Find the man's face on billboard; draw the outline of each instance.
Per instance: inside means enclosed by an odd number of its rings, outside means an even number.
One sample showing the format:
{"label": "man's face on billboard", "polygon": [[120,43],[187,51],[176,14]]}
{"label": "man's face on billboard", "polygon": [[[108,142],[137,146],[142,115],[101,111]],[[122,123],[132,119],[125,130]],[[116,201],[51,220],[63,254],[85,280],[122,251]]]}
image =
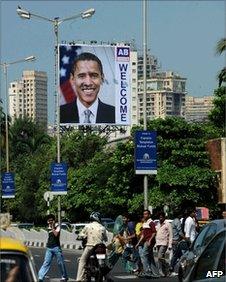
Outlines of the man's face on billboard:
{"label": "man's face on billboard", "polygon": [[75,71],[72,78],[72,83],[74,84],[77,95],[82,104],[86,107],[88,107],[92,105],[96,99],[98,95],[102,81],[103,80],[99,66],[97,62],[92,60],[82,60],[77,62],[76,66]]}

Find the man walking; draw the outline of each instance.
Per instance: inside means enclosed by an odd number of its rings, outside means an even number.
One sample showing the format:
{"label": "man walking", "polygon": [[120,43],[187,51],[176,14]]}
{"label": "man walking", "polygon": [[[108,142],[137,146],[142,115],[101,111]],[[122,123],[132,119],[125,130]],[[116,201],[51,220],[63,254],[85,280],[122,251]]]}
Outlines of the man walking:
{"label": "man walking", "polygon": [[191,208],[191,209],[188,210],[188,216],[185,221],[184,230],[185,235],[187,242],[188,240],[189,246],[195,239],[197,234],[196,229],[195,214],[195,210]]}
{"label": "man walking", "polygon": [[178,260],[182,254],[181,247],[180,249],[180,244],[181,240],[185,239],[184,234],[182,230],[182,226],[180,218],[179,218],[181,213],[180,212],[179,210],[175,210],[174,213],[174,218],[171,224],[173,233],[172,247],[173,255],[171,261],[171,276],[177,275],[176,270],[175,272],[175,267]]}
{"label": "man walking", "polygon": [[171,224],[166,221],[165,214],[166,213],[162,212],[159,215],[159,224],[157,225],[156,244],[157,249],[158,253],[158,261],[159,273],[162,277],[166,276],[166,273],[164,273],[164,268],[166,265],[165,258],[165,254],[168,248],[170,251],[172,248],[172,229]]}
{"label": "man walking", "polygon": [[55,221],[55,217],[52,213],[47,216],[48,230],[48,235],[47,248],[46,250],[44,262],[38,273],[39,281],[40,282],[44,281],[45,276],[49,270],[50,268],[53,257],[56,256],[57,262],[62,276],[60,281],[67,281],[68,279],[67,273],[64,261],[64,259],[60,245],[60,227]]}
{"label": "man walking", "polygon": [[159,277],[158,272],[158,270],[155,263],[153,252],[153,248],[155,244],[155,237],[156,233],[155,224],[151,218],[151,214],[149,210],[144,210],[143,215],[144,222],[143,224],[141,236],[136,246],[137,249],[139,246],[139,250],[140,256],[143,266],[144,273],[138,276],[143,277],[149,276],[152,277]]}

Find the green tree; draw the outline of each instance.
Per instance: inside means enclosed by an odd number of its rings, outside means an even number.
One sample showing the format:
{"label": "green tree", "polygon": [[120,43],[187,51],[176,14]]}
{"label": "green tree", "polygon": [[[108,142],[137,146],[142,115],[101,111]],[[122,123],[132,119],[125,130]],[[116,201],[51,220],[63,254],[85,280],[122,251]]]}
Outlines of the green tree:
{"label": "green tree", "polygon": [[[225,52],[226,48],[226,38],[223,38],[217,42],[216,50],[216,54],[219,55],[223,54]],[[222,83],[225,82],[226,82],[226,67],[225,67],[219,72],[218,77],[219,83],[219,87],[221,87]]]}
{"label": "green tree", "polygon": [[[217,199],[217,190],[215,180],[215,173],[210,170],[209,160],[204,143],[211,138],[219,137],[219,131],[215,129],[212,125],[208,124],[187,123],[184,119],[173,117],[171,118],[161,119],[157,119],[149,122],[148,129],[157,131],[158,149],[158,173],[156,177],[149,177],[149,201],[154,207],[159,208],[167,204],[173,209],[180,205],[184,206],[184,203],[188,200],[195,205],[202,205],[209,206],[213,211],[216,207]],[[129,202],[136,208],[143,203],[143,198],[138,194]]]}
{"label": "green tree", "polygon": [[226,87],[224,86],[222,86],[220,87],[214,91],[214,97],[213,104],[214,106],[209,115],[210,122],[211,121],[214,125],[215,127],[220,129],[221,131],[221,135],[224,136],[225,136],[225,131],[226,113],[225,108],[226,110]]}
{"label": "green tree", "polygon": [[50,138],[46,133],[42,127],[31,119],[27,117],[23,118],[17,118],[14,122],[10,128],[11,134],[11,138],[10,142],[11,147],[12,157],[16,157],[22,154],[22,155],[26,154],[28,155],[33,153],[42,146],[42,145],[50,142]]}

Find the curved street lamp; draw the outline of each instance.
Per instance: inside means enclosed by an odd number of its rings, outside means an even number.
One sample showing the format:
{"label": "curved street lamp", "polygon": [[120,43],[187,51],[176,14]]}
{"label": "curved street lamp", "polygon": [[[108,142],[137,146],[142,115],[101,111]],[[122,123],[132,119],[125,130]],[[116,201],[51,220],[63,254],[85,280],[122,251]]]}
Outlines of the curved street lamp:
{"label": "curved street lamp", "polygon": [[59,34],[58,36],[59,30],[59,25],[64,22],[66,21],[73,20],[79,18],[85,19],[89,18],[95,13],[95,9],[91,8],[89,9],[69,17],[63,18],[61,19],[58,17],[53,18],[53,19],[42,16],[31,12],[18,6],[17,10],[17,14],[23,19],[31,19],[32,17],[43,20],[47,21],[53,24],[55,37],[55,87],[56,107],[57,107],[56,112],[57,135],[57,162],[60,163],[60,124],[59,103],[60,101],[58,93],[58,62],[58,52]]}
{"label": "curved street lamp", "polygon": [[[58,68],[58,52],[59,34],[58,36],[59,30],[59,25],[64,22],[67,21],[73,20],[78,18],[85,19],[89,18],[95,13],[95,9],[91,8],[89,9],[69,17],[63,18],[56,17],[52,19],[36,14],[21,8],[19,5],[17,9],[17,14],[23,19],[30,19],[33,17],[42,20],[47,21],[53,24],[54,31],[55,37],[55,94],[56,100],[55,105],[56,103],[56,119],[55,121],[57,129],[56,133],[57,139],[57,162],[60,163],[60,109],[60,98],[58,92],[59,71]],[[61,210],[60,195],[58,195],[58,221],[60,225],[61,219]]]}
{"label": "curved street lamp", "polygon": [[5,79],[5,102],[6,106],[5,113],[5,131],[6,139],[5,143],[6,149],[6,172],[9,172],[9,143],[8,138],[9,134],[8,125],[8,67],[11,65],[24,62],[30,62],[35,60],[36,59],[35,56],[30,56],[25,58],[10,62],[6,62],[0,63],[0,64],[3,68],[4,75]]}

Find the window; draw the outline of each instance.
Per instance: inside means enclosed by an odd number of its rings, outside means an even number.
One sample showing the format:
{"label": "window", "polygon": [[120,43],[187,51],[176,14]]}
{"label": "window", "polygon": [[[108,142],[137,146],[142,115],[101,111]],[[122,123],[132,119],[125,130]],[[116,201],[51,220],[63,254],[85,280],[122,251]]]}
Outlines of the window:
{"label": "window", "polygon": [[198,261],[197,260],[197,265],[194,272],[194,276],[192,280],[193,281],[197,280],[206,279],[206,275],[208,271],[219,270],[223,271],[222,270],[221,262],[222,252],[224,253],[225,247],[224,249],[225,239],[225,230],[223,230],[223,231],[219,233],[203,252]]}
{"label": "window", "polygon": [[206,225],[199,234],[193,244],[192,249],[195,250],[196,250],[203,246],[203,242],[207,232],[209,228],[209,225]]}

